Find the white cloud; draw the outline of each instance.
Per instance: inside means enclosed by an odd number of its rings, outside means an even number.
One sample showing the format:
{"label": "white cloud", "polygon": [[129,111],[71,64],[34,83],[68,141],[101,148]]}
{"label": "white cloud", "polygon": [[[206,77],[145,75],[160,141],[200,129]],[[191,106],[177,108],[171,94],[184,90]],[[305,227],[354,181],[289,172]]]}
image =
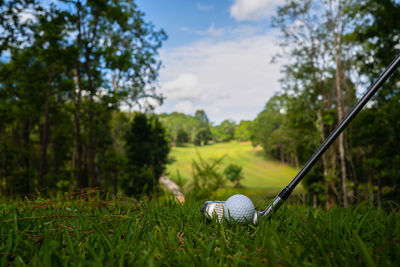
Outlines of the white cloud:
{"label": "white cloud", "polygon": [[279,47],[275,44],[275,38],[272,31],[267,32],[253,31],[244,33],[242,28],[224,29],[231,36],[230,40],[218,38],[206,37],[201,41],[188,45],[175,48],[167,48],[162,50],[160,55],[165,67],[160,72],[161,91],[167,99],[163,105],[156,110],[160,112],[168,112],[177,111],[192,114],[198,109],[204,109],[212,121],[218,123],[225,119],[233,119],[237,121],[244,119],[253,119],[262,109],[268,99],[279,90],[280,65],[270,63],[270,58],[279,51]]}
{"label": "white cloud", "polygon": [[233,18],[238,21],[245,21],[247,20],[252,21],[256,21],[268,18],[276,13],[276,6],[283,4],[286,0],[234,0],[233,4],[230,8],[230,13]]}
{"label": "white cloud", "polygon": [[214,7],[213,5],[206,5],[201,3],[197,3],[197,9],[201,10],[199,11],[209,12],[207,11],[211,11],[215,8]]}
{"label": "white cloud", "polygon": [[170,100],[195,99],[199,98],[201,95],[201,90],[197,75],[189,73],[180,73],[174,80],[168,81],[163,84],[163,88],[165,93]]}
{"label": "white cloud", "polygon": [[195,108],[192,103],[193,102],[187,101],[181,101],[183,102],[178,102],[174,107],[174,111],[175,111],[187,114],[192,113],[192,112]]}
{"label": "white cloud", "polygon": [[197,34],[206,36],[217,37],[223,36],[226,32],[225,28],[221,27],[219,28],[215,27],[214,23],[212,23],[206,31],[198,31]]}

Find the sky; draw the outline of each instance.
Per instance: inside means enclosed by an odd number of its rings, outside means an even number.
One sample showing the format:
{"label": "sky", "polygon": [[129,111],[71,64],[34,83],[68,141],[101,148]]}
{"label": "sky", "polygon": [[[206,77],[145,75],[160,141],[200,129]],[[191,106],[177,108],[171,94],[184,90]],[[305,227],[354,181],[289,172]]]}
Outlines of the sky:
{"label": "sky", "polygon": [[272,57],[280,51],[277,38],[278,34],[276,29],[271,28],[271,16],[275,15],[277,6],[285,2],[283,0],[137,0],[138,8],[145,13],[145,18],[153,23],[156,28],[165,30],[169,39],[164,43],[159,55],[163,64],[159,78],[159,90],[166,98],[164,104],[156,109],[157,113],[169,113],[175,111],[193,115],[197,109],[203,109],[207,114],[211,122],[218,124],[227,118],[236,121],[254,119],[264,106],[270,97],[280,89],[279,81],[281,64],[277,63],[270,63]]}

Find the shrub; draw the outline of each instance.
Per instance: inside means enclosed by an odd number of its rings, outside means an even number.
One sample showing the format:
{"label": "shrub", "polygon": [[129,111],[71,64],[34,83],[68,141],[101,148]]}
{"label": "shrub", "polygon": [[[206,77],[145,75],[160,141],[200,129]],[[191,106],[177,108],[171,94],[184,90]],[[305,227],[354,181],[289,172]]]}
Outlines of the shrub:
{"label": "shrub", "polygon": [[230,164],[225,168],[224,173],[225,175],[228,180],[235,184],[235,187],[241,187],[240,180],[244,178],[243,175],[242,170],[242,166],[235,164]]}
{"label": "shrub", "polygon": [[192,169],[193,181],[191,190],[188,195],[193,198],[200,200],[209,197],[211,193],[221,188],[225,184],[225,180],[223,174],[219,170],[223,157],[216,159],[211,159],[207,161],[202,159],[199,154],[199,162],[193,161],[192,165]]}

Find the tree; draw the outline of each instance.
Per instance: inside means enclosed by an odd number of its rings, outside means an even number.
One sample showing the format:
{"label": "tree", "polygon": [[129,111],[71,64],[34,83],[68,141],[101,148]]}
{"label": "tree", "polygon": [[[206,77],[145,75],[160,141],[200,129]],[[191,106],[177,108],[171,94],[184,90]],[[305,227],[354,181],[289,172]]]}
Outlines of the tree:
{"label": "tree", "polygon": [[[97,186],[97,174],[95,170],[96,146],[94,127],[95,120],[97,115],[94,111],[94,100],[104,94],[99,88],[112,89],[107,92],[109,96],[106,105],[111,104],[117,107],[120,103],[137,104],[143,107],[143,101],[149,98],[156,99],[160,104],[163,98],[156,94],[154,83],[157,79],[160,63],[156,58],[157,52],[166,37],[164,31],[156,31],[153,25],[144,21],[144,15],[138,8],[133,0],[115,1],[108,0],[100,1],[77,1],[66,1],[67,5],[72,3],[71,23],[74,27],[73,31],[77,33],[75,43],[78,52],[76,58],[77,85],[79,89],[76,95],[75,106],[78,110],[75,116],[77,144],[81,143],[79,135],[80,123],[80,98],[82,90],[88,92],[88,168],[91,186]],[[107,78],[111,75],[104,75],[107,73],[113,73],[112,78]],[[78,162],[78,166],[83,165]]]}
{"label": "tree", "polygon": [[[61,108],[66,105],[67,94],[73,90],[70,81],[72,76],[71,59],[71,47],[66,40],[65,30],[67,23],[64,12],[57,10],[52,5],[44,11],[37,2],[31,11],[33,17],[24,29],[29,29],[29,42],[24,42],[25,46],[21,46],[19,42],[7,44],[10,57],[1,63],[0,72],[1,79],[0,98],[4,100],[2,109],[8,106],[12,111],[4,122],[5,139],[0,138],[16,148],[11,151],[26,150],[14,159],[22,156],[24,164],[22,168],[10,164],[9,169],[20,170],[19,174],[6,173],[6,178],[9,174],[15,180],[19,180],[20,175],[25,176],[22,182],[16,182],[25,184],[25,190],[17,192],[27,194],[36,190],[43,190],[45,186],[54,187],[59,179],[66,179],[66,164],[68,157],[70,141],[68,133],[58,131],[57,127],[64,127],[68,131],[68,115]],[[23,126],[23,138],[18,134],[21,122]],[[55,138],[61,136],[65,138],[62,144]],[[52,114],[57,116],[58,120],[52,120]],[[49,151],[50,144],[57,148]],[[11,134],[6,134],[9,129]],[[9,180],[7,185],[12,185]],[[49,162],[56,164],[52,166]],[[7,146],[6,151],[11,147]]]}
{"label": "tree", "polygon": [[[0,191],[6,194],[29,194],[38,190],[44,193],[59,189],[72,190],[76,187],[98,186],[106,190],[112,179],[115,194],[117,190],[118,175],[124,176],[125,172],[119,172],[125,163],[125,156],[120,134],[117,134],[114,127],[120,127],[115,122],[120,106],[126,104],[139,107],[140,110],[150,110],[155,105],[161,104],[163,98],[157,91],[156,81],[161,63],[157,57],[158,50],[166,37],[164,31],[155,29],[154,25],[144,20],[144,15],[138,8],[134,0],[115,1],[111,0],[90,1],[82,0],[49,1],[37,0],[5,0],[0,3],[0,55]],[[149,99],[155,100],[150,104]]]}
{"label": "tree", "polygon": [[[343,33],[346,29],[346,23],[345,18],[343,12],[342,0],[335,1],[331,1],[330,8],[327,13],[328,15],[328,27],[332,32],[334,56],[335,60],[335,85],[337,100],[337,107],[338,121],[342,121],[344,114],[344,110],[342,98],[343,90],[342,91],[343,77],[342,79],[343,73],[342,59],[343,55]],[[338,138],[338,145],[339,151],[342,181],[343,206],[346,207],[348,206],[347,174],[347,169],[345,155],[344,132]]]}
{"label": "tree", "polygon": [[239,141],[249,141],[251,137],[251,130],[252,121],[246,120],[241,120],[239,124],[235,129],[234,135],[234,139],[238,140]]}
{"label": "tree", "polygon": [[216,138],[214,138],[218,141],[223,141],[223,142],[232,140],[234,137],[235,130],[236,128],[236,124],[234,121],[230,120],[223,120],[220,125],[213,127],[216,129],[215,134],[217,134]]}
{"label": "tree", "polygon": [[[354,101],[355,94],[354,85],[350,78],[352,74],[350,68],[351,64],[350,55],[354,53],[352,50],[351,39],[346,39],[344,34],[352,31],[352,23],[349,19],[347,13],[351,8],[353,1],[329,0],[325,1],[311,0],[300,0],[288,2],[278,9],[278,14],[273,23],[282,31],[282,45],[284,53],[278,56],[290,55],[289,63],[284,66],[285,77],[281,80],[286,94],[290,97],[298,98],[307,102],[310,118],[316,114],[316,118],[307,119],[316,122],[316,128],[321,143],[331,131],[334,124],[342,119],[346,110]],[[347,164],[352,160],[350,156],[345,157],[346,151],[346,140],[342,134],[337,143],[329,149],[322,157],[323,175],[326,185],[326,192],[328,196],[325,200],[327,207],[333,206],[335,198],[346,206],[348,195],[347,188],[348,171]],[[341,176],[342,185],[339,190],[337,186]],[[318,145],[317,139],[313,144]],[[335,110],[336,114],[331,112]]]}
{"label": "tree", "polygon": [[240,179],[241,181],[244,177],[242,171],[242,166],[235,164],[230,164],[224,169],[224,173],[227,179],[236,185],[234,186],[237,187],[242,187],[240,183]]}
{"label": "tree", "polygon": [[[353,157],[355,157],[355,172],[360,179],[356,181],[358,186],[358,199],[364,198],[371,200],[376,200],[378,204],[382,204],[382,198],[399,201],[400,184],[398,178],[400,174],[400,134],[400,123],[398,119],[400,115],[400,89],[399,84],[400,76],[397,70],[382,87],[370,102],[370,106],[366,107],[354,121],[354,128],[358,130],[353,132],[351,140]],[[374,81],[396,54],[400,53],[399,41],[400,15],[400,2],[392,0],[364,0],[355,2],[349,11],[355,26],[354,31],[345,37],[356,42],[360,48],[356,53],[358,72],[366,78],[362,84],[364,88]]]}
{"label": "tree", "polygon": [[219,169],[222,163],[223,157],[215,159],[204,160],[199,154],[199,160],[197,161],[193,160],[192,165],[192,170],[193,180],[189,194],[192,198],[201,200],[206,198],[210,196],[214,192],[220,188],[225,184],[225,180],[223,175]]}
{"label": "tree", "polygon": [[189,142],[189,135],[184,129],[180,128],[177,132],[176,139],[176,145],[178,146],[182,146],[184,144]]}
{"label": "tree", "polygon": [[143,194],[149,195],[156,190],[159,178],[164,170],[170,148],[169,140],[167,140],[166,131],[159,121],[156,116],[147,116],[141,113],[136,113],[131,124],[130,129],[127,133],[126,138],[126,146],[127,168],[128,178],[123,182],[126,193],[137,197]]}
{"label": "tree", "polygon": [[43,10],[40,4],[38,2],[40,1],[30,0],[1,0],[0,3],[0,32],[2,32],[0,39],[0,56],[4,56],[3,52],[7,52],[10,47],[17,47],[22,44],[30,42],[33,37],[32,35],[32,31],[29,30],[33,23],[32,19],[22,19],[20,15],[26,13],[30,11],[34,13],[39,10]]}
{"label": "tree", "polygon": [[195,118],[197,118],[198,119],[200,123],[196,130],[195,140],[194,141],[195,145],[207,145],[209,140],[211,140],[211,136],[212,137],[210,128],[209,124],[209,120],[204,110],[197,110],[195,113]]}

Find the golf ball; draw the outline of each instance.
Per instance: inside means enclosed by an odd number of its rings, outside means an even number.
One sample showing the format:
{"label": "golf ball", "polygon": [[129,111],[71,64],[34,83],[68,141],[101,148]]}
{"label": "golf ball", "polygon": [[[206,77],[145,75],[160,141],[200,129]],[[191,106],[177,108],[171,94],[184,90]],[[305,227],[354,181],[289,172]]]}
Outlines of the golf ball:
{"label": "golf ball", "polygon": [[224,216],[227,220],[231,222],[233,220],[242,224],[244,224],[252,221],[255,211],[255,210],[254,206],[252,202],[249,198],[245,196],[240,194],[237,194],[232,196],[227,199],[224,205]]}

